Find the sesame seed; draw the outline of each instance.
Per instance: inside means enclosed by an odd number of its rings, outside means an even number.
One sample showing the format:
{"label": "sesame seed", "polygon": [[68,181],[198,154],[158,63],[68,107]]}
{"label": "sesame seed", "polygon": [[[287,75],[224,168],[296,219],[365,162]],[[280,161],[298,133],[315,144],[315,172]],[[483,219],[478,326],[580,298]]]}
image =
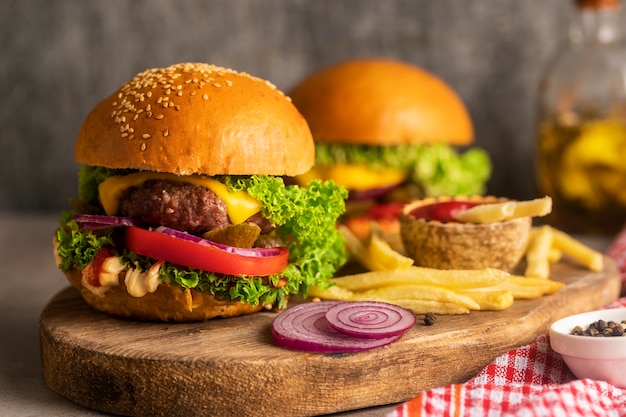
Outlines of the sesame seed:
{"label": "sesame seed", "polygon": [[151,96],[152,98],[152,93],[153,95],[152,91],[148,91],[146,94],[146,96],[150,98]]}
{"label": "sesame seed", "polygon": [[123,138],[128,137],[129,134],[125,132],[121,134],[122,139]]}
{"label": "sesame seed", "polygon": [[182,96],[183,94],[183,92],[179,90],[178,92],[177,90],[177,96]]}
{"label": "sesame seed", "polygon": [[147,144],[143,143],[141,145],[141,151],[145,151],[146,149],[146,145]]}
{"label": "sesame seed", "polygon": [[206,94],[205,94],[202,96],[203,100],[208,100],[209,98],[210,97]]}
{"label": "sesame seed", "polygon": [[149,104],[147,105],[145,110],[148,111],[152,110],[151,109],[151,105]]}
{"label": "sesame seed", "polygon": [[170,130],[166,129],[163,131],[163,136],[166,137],[170,136],[169,135],[169,131]]}
{"label": "sesame seed", "polygon": [[147,139],[148,139],[152,136],[149,134],[144,134],[143,133],[142,138]]}
{"label": "sesame seed", "polygon": [[164,116],[161,114],[160,114],[156,116],[155,115],[155,119],[159,120],[163,119]]}
{"label": "sesame seed", "polygon": [[197,92],[196,90],[192,90],[190,93],[191,96],[195,96]]}
{"label": "sesame seed", "polygon": [[178,105],[176,105],[175,108],[176,111],[180,111],[180,106]]}
{"label": "sesame seed", "polygon": [[229,87],[233,85],[232,81],[228,80],[225,80],[226,85],[229,86]]}
{"label": "sesame seed", "polygon": [[148,118],[151,118],[153,114],[151,111],[149,111],[146,113],[146,117]]}
{"label": "sesame seed", "polygon": [[221,86],[221,84],[219,83],[213,83],[212,85],[215,87],[220,88]]}

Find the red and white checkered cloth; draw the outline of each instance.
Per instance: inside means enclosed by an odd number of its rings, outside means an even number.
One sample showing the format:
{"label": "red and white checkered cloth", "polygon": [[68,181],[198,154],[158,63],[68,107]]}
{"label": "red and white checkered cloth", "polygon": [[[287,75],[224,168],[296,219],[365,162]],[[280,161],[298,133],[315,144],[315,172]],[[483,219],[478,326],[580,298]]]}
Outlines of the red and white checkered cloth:
{"label": "red and white checkered cloth", "polygon": [[[626,417],[626,389],[620,389],[606,382],[587,379],[577,379],[568,368],[559,354],[552,350],[549,343],[549,335],[541,336],[530,344],[511,350],[497,358],[477,375],[463,384],[455,384],[423,391],[417,397],[397,407],[385,417],[501,417],[534,417],[547,416],[580,417],[602,417],[607,416]],[[623,230],[606,252],[615,259],[622,274],[623,284],[622,296],[626,287],[626,229]],[[607,308],[626,307],[626,296],[607,306]]]}

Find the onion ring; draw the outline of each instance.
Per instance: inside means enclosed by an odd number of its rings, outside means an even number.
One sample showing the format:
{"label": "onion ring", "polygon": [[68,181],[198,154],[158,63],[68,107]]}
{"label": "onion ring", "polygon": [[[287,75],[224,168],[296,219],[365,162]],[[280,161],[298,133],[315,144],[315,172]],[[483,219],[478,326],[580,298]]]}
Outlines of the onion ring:
{"label": "onion ring", "polygon": [[96,230],[115,227],[133,226],[134,222],[130,218],[117,216],[97,215],[81,214],[77,214],[72,217],[80,226],[82,228],[90,230]]}
{"label": "onion ring", "polygon": [[207,246],[212,246],[220,249],[229,252],[244,256],[253,257],[269,257],[276,256],[282,253],[283,251],[280,247],[264,248],[240,248],[226,245],[212,241],[178,230],[163,226],[159,226],[153,230],[160,233],[196,243]]}
{"label": "onion ring", "polygon": [[356,352],[374,348],[382,347],[398,340],[402,335],[373,339],[359,338],[346,335],[336,331],[331,327],[326,319],[326,313],[329,309],[338,304],[350,304],[336,301],[322,301],[320,302],[309,302],[293,306],[282,312],[273,320],[271,328],[273,339],[279,346],[294,350],[324,353],[339,353]]}
{"label": "onion ring", "polygon": [[371,339],[376,339],[403,335],[413,326],[416,320],[413,312],[393,304],[383,302],[364,301],[360,302],[338,303],[328,309],[325,316],[330,326],[337,331],[343,334],[350,336]]}

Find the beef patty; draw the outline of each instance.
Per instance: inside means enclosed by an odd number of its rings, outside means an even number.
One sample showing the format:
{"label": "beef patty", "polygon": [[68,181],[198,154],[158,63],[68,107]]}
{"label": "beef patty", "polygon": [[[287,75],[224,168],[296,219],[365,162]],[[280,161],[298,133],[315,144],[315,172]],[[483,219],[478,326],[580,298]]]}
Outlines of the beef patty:
{"label": "beef patty", "polygon": [[[195,234],[201,234],[208,231],[225,227],[231,224],[224,201],[212,191],[204,187],[182,182],[167,180],[147,180],[141,186],[131,187],[124,191],[119,202],[119,209],[120,215],[140,220],[149,225],[160,225]],[[268,220],[258,212],[247,220],[259,225],[263,233],[268,233],[273,229]]]}

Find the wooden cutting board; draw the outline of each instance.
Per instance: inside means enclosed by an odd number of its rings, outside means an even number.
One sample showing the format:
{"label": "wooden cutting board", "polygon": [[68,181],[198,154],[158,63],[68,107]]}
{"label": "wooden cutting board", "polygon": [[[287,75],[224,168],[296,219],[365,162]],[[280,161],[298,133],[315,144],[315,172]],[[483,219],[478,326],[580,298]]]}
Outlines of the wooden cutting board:
{"label": "wooden cutting board", "polygon": [[526,344],[547,331],[551,322],[565,316],[602,307],[619,297],[620,278],[614,263],[607,258],[605,272],[594,273],[570,263],[563,262],[553,266],[552,278],[568,284],[554,295],[531,300],[517,300],[509,310],[494,312],[475,312],[461,316],[439,316],[435,326],[426,326],[421,319],[400,341],[383,348],[348,354],[317,354],[285,350],[273,344],[269,327],[276,313],[263,312],[256,315],[188,324],[143,323],[113,318],[93,310],[82,301],[78,292],[69,287],[55,296],[43,310],[40,321],[41,354],[44,379],[53,390],[70,400],[89,408],[110,413],[132,416],[148,415],[163,416],[311,416],[406,401],[425,389],[466,381],[499,355],[515,347]]}

